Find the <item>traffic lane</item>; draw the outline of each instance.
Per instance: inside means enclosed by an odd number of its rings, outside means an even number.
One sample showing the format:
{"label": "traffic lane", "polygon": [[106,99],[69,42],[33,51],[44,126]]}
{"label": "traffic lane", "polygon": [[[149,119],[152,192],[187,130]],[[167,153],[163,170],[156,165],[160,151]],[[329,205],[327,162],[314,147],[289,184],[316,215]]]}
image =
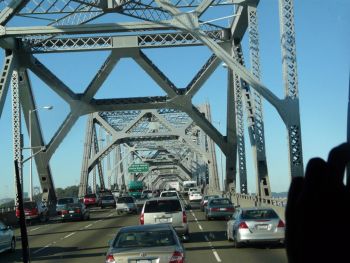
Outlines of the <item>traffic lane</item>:
{"label": "traffic lane", "polygon": [[226,225],[227,221],[223,219],[213,220],[209,221],[205,220],[205,213],[198,210],[192,210],[193,215],[194,213],[195,221],[199,228],[203,229],[201,232],[204,237],[211,245],[212,251],[216,251],[219,260],[216,260],[216,262],[230,262],[234,260],[245,262],[254,262],[265,263],[275,262],[282,263],[287,262],[286,252],[284,247],[275,245],[270,245],[262,244],[245,246],[245,247],[237,249],[233,247],[233,243],[227,240],[226,231]]}
{"label": "traffic lane", "polygon": [[120,227],[138,224],[138,216],[132,215],[117,215],[117,213],[114,209],[105,219],[93,220],[90,225],[85,226],[85,231],[76,232],[72,232],[66,236],[65,240],[56,240],[54,244],[40,251],[35,255],[32,256],[32,262],[65,262],[69,263],[80,262],[104,262],[106,253],[108,248],[108,241],[113,238]]}
{"label": "traffic lane", "polygon": [[[74,221],[61,223],[60,221],[55,220],[51,220],[45,224],[41,223],[34,223],[27,226],[28,239],[30,250],[31,255],[37,253],[36,251],[47,245],[68,235],[73,232],[83,231],[84,226],[88,225],[94,220],[99,220],[107,217],[110,211],[106,210],[97,210],[91,212],[91,219],[88,221]],[[22,262],[22,249],[20,229],[15,229],[16,243],[17,241],[15,253],[6,253],[1,261],[8,262]]]}
{"label": "traffic lane", "polygon": [[187,218],[189,226],[190,232],[190,239],[184,243],[184,245],[186,252],[186,261],[193,263],[204,263],[202,262],[211,263],[218,263],[217,257],[218,257],[216,250],[212,250],[211,243],[206,238],[202,228],[197,222],[198,220],[193,210],[187,210]]}

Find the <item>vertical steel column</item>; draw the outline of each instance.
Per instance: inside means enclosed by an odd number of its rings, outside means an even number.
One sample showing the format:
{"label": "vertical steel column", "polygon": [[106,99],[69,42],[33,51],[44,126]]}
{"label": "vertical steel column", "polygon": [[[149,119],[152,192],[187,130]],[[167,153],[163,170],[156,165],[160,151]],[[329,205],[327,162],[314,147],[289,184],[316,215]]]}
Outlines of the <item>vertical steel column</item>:
{"label": "vertical steel column", "polygon": [[[97,163],[98,172],[99,176],[100,184],[100,189],[104,190],[105,188],[103,172],[102,164],[100,159]],[[94,139],[93,137],[94,143],[94,154],[97,154],[99,151],[99,140],[97,136],[97,133],[95,125],[94,128]]]}
{"label": "vertical steel column", "polygon": [[[112,175],[111,170],[111,154],[110,152],[107,156],[107,186],[110,191],[111,189],[111,179]],[[111,144],[110,143],[110,135],[108,134],[107,133],[106,140],[107,145]]]}
{"label": "vertical steel column", "polygon": [[240,192],[243,194],[248,194],[247,187],[247,181],[246,158],[245,146],[244,127],[244,116],[243,107],[242,92],[243,94],[241,83],[241,79],[235,72],[233,77],[234,91],[235,89],[234,95],[236,110],[236,117],[237,139],[238,164],[239,173],[240,187]]}
{"label": "vertical steel column", "polygon": [[[257,173],[256,180],[257,187],[256,191],[258,196],[263,197],[271,197],[271,194],[266,157],[263,116],[262,101],[260,94],[253,89],[253,93],[254,101],[253,99],[254,115],[254,138],[253,153],[255,161],[256,173]],[[251,72],[259,81],[261,76],[260,66],[259,37],[258,27],[257,10],[256,6],[248,6],[248,23],[249,41],[249,45],[251,64]]]}
{"label": "vertical steel column", "polygon": [[[22,160],[23,156],[22,155],[22,144],[21,121],[21,111],[20,107],[19,86],[19,69],[15,68],[12,74],[12,116],[13,138],[13,148],[14,160],[17,160],[19,168],[19,177],[21,182],[22,190],[23,192],[23,179]],[[16,195],[18,194],[16,184],[17,186],[17,182],[15,174],[15,189]],[[17,203],[17,198],[16,201]]]}
{"label": "vertical steel column", "polygon": [[87,193],[89,177],[89,170],[88,163],[92,153],[92,141],[93,135],[92,137],[93,129],[93,115],[89,113],[88,117],[85,132],[85,136],[84,149],[82,166],[80,182],[79,189],[79,197],[83,197]]}
{"label": "vertical steel column", "polygon": [[126,188],[124,173],[124,168],[122,158],[121,147],[119,144],[116,148],[116,155],[117,163],[119,163],[118,172],[118,174],[122,177],[120,178],[121,184],[121,190],[125,190]]}
{"label": "vertical steel column", "polygon": [[283,75],[285,95],[285,101],[288,105],[287,110],[289,114],[284,120],[287,128],[288,136],[289,151],[290,173],[291,177],[303,176],[303,160],[302,149],[301,130],[299,108],[298,80],[297,73],[296,50],[295,39],[294,16],[294,0],[279,0],[280,30],[281,39],[282,59]]}

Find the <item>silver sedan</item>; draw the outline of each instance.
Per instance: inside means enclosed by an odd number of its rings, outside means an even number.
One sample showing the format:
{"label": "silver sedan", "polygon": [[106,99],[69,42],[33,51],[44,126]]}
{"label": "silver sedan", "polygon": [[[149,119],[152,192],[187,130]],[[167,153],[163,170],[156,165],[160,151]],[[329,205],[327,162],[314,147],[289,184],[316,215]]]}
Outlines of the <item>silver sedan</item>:
{"label": "silver sedan", "polygon": [[15,251],[16,243],[15,237],[12,229],[4,224],[4,223],[0,221],[0,252],[6,251],[7,250],[11,250],[9,251],[13,252]]}
{"label": "silver sedan", "polygon": [[268,243],[272,242],[277,243],[283,243],[284,241],[285,224],[279,217],[275,211],[271,208],[254,207],[252,208],[237,208],[235,212],[231,218],[227,223],[227,237],[229,241],[233,241],[236,248],[240,248],[243,244],[256,243]]}
{"label": "silver sedan", "polygon": [[113,240],[110,241],[110,246],[106,256],[106,263],[113,263],[120,262],[124,263],[131,262],[164,263],[175,262],[185,262],[185,251],[172,225],[168,224],[153,224],[151,225],[141,225],[125,227],[121,228]]}

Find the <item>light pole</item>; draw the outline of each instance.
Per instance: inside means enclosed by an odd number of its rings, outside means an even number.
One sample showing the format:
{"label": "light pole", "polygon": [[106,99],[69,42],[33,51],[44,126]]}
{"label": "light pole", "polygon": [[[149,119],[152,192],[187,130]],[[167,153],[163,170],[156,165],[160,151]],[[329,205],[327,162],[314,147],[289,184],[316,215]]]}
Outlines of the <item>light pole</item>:
{"label": "light pole", "polygon": [[[40,109],[52,110],[53,106],[45,106],[31,110],[29,110],[29,119],[28,117],[29,125],[29,137],[30,149],[32,152],[32,154],[34,154],[32,149],[36,147],[32,147],[32,143],[31,128],[32,127],[31,122],[31,114],[36,111]],[[29,174],[30,184],[30,189],[29,197],[30,195],[30,200],[33,201],[33,186],[32,169],[32,158],[30,158],[29,161],[30,161],[29,168],[30,176]]]}

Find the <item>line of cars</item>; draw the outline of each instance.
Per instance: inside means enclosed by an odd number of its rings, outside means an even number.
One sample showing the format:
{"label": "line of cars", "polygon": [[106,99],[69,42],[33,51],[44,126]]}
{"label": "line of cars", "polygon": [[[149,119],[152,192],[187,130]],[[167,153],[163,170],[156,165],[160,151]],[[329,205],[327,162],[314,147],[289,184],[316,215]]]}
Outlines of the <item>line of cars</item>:
{"label": "line of cars", "polygon": [[[177,191],[172,190],[160,192],[158,196],[145,200],[143,204],[139,219],[139,225],[125,227],[121,228],[115,236],[109,243],[109,248],[106,255],[106,263],[126,262],[149,263],[153,262],[164,263],[185,263],[185,250],[181,241],[185,241],[189,240],[189,228],[186,211],[189,207],[185,205]],[[117,212],[118,210],[118,201],[117,203]]]}
{"label": "line of cars", "polygon": [[244,208],[238,207],[234,207],[233,203],[227,198],[222,198],[217,195],[208,195],[203,197],[200,206],[201,210],[204,211],[207,220],[211,220],[215,218],[223,218],[227,219],[226,232],[227,239],[233,242],[235,248],[239,248],[246,244],[257,243],[267,243],[284,244],[284,239],[285,225],[282,219],[281,219],[273,208],[265,207],[250,207]]}

